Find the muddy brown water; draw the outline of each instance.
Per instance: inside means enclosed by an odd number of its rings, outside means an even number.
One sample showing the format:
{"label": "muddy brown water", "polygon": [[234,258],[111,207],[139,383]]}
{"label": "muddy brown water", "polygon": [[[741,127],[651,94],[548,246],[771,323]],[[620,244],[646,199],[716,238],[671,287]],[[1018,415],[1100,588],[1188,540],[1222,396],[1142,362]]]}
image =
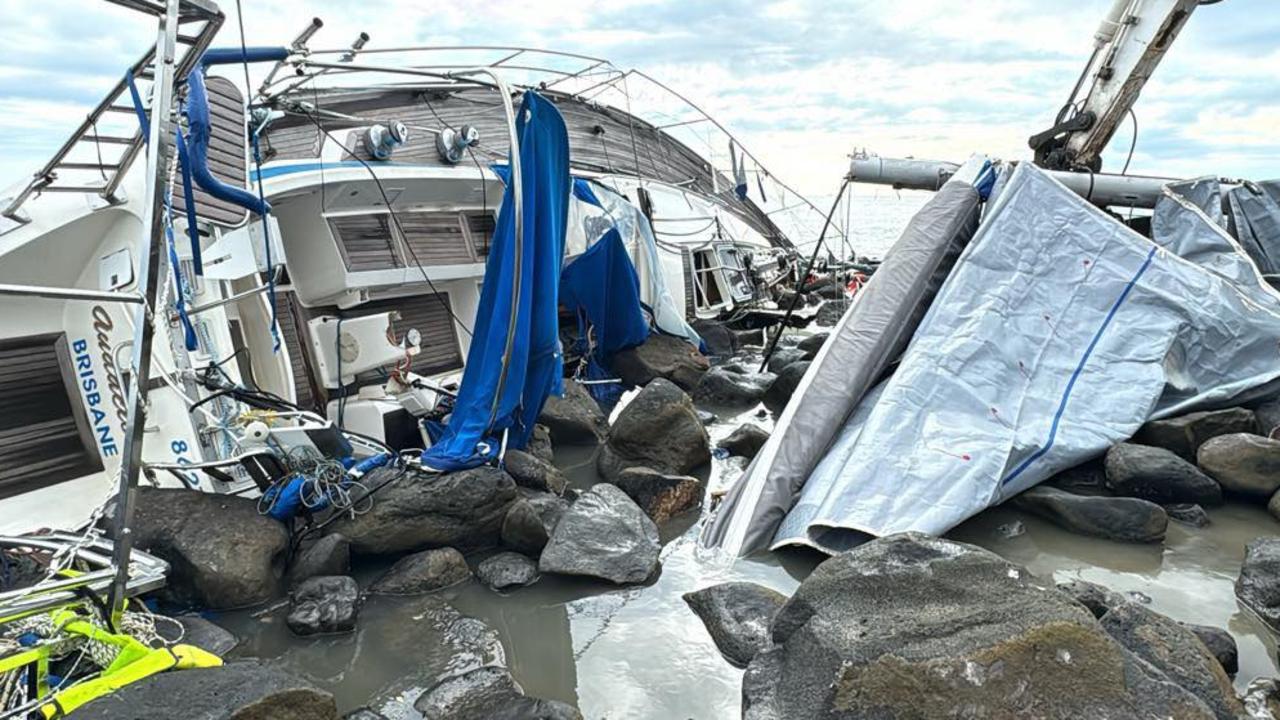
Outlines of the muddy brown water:
{"label": "muddy brown water", "polygon": [[[374,598],[363,607],[357,632],[344,636],[304,639],[292,635],[283,622],[284,611],[230,613],[213,617],[244,639],[236,652],[282,666],[333,692],[344,712],[369,703],[395,720],[418,717],[411,702],[440,676],[487,663],[504,661],[528,694],[575,704],[589,720],[655,719],[660,720],[739,718],[741,673],[722,659],[703,626],[682,601],[682,594],[731,579],[753,581],[790,594],[824,557],[811,551],[782,552],[735,562],[699,546],[696,538],[708,516],[706,509],[662,527],[664,546],[660,575],[647,585],[621,588],[579,579],[545,576],[534,585],[502,596],[472,582],[439,594],[461,615],[479,619],[491,630],[413,598]],[[1241,668],[1235,683],[1242,690],[1254,676],[1276,676],[1276,641],[1268,630],[1236,602],[1233,587],[1248,540],[1276,533],[1280,525],[1261,508],[1230,503],[1208,511],[1213,521],[1201,530],[1172,522],[1163,545],[1130,545],[1074,535],[1040,519],[1006,508],[993,508],[951,531],[950,538],[983,546],[1056,582],[1080,577],[1129,595],[1178,620],[1227,628],[1239,643]],[[593,449],[557,447],[556,460],[579,489],[597,482]],[[724,414],[709,428],[714,443],[748,420],[770,428],[771,420],[752,411]],[[716,459],[704,472],[710,493],[734,481],[741,461]],[[376,575],[382,567],[369,564],[356,570],[363,582]]]}

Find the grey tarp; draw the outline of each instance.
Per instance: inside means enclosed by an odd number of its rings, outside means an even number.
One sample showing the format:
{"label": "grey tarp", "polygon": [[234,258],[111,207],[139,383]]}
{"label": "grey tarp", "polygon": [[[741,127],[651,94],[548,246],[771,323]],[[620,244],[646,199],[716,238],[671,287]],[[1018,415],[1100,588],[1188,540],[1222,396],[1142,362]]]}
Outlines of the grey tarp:
{"label": "grey tarp", "polygon": [[1280,273],[1280,203],[1266,184],[1247,183],[1227,191],[1225,195],[1229,212],[1230,228],[1243,247],[1254,260],[1264,274],[1273,275]]}
{"label": "grey tarp", "polygon": [[1153,219],[1158,242],[1145,239],[1086,202],[1034,166],[1023,163],[1011,175],[926,315],[895,374],[861,404],[809,479],[774,544],[800,543],[835,552],[863,537],[910,530],[941,534],[969,517],[1099,453],[1130,436],[1147,419],[1240,402],[1280,376],[1280,299],[1261,279],[1234,241],[1190,200],[1168,191]]}
{"label": "grey tarp", "polygon": [[773,433],[739,481],[731,489],[703,536],[703,542],[743,554],[768,547],[778,524],[791,506],[808,476],[861,398],[903,351],[952,264],[977,227],[980,197],[971,183],[983,167],[984,158],[965,166],[917,213],[867,285],[859,293],[813,362],[777,423]]}

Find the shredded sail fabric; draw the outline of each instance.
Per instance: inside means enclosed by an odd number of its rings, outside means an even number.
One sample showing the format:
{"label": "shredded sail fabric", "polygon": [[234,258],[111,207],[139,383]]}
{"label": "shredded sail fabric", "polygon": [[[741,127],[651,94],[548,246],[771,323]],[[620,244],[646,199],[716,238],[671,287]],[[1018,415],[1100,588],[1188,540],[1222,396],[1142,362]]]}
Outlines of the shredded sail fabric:
{"label": "shredded sail fabric", "polygon": [[507,185],[487,262],[471,345],[456,404],[439,440],[421,454],[423,466],[447,472],[477,466],[497,456],[504,432],[509,447],[524,448],[548,395],[561,392],[562,358],[558,335],[558,288],[565,237],[567,210],[572,187],[566,127],[554,105],[533,91],[525,91],[517,120],[522,185],[523,237],[517,246],[511,182]]}

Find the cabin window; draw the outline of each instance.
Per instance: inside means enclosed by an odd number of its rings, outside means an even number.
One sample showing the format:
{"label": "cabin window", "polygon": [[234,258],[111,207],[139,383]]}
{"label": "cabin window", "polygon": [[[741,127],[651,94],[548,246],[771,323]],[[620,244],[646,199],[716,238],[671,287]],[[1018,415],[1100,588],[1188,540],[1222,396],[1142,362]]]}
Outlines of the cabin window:
{"label": "cabin window", "polygon": [[390,216],[386,214],[364,214],[329,217],[329,223],[343,256],[347,269],[352,272],[391,269],[403,266],[396,250],[391,229]]}
{"label": "cabin window", "polygon": [[733,246],[720,246],[717,251],[732,297],[737,301],[743,301],[750,300],[754,293],[753,285],[744,268],[738,248]]}
{"label": "cabin window", "polygon": [[693,251],[693,278],[696,304],[701,308],[707,308],[722,305],[725,301],[716,276],[720,266],[712,249]]}
{"label": "cabin window", "polygon": [[[103,466],[77,384],[72,355],[65,334],[53,334],[0,341],[0,499],[39,489],[101,471]],[[89,368],[97,370],[98,377],[88,376],[82,382],[96,381],[104,412],[114,413],[100,362],[94,362]],[[87,349],[85,357],[91,362],[97,360],[92,349]],[[115,447],[119,447],[120,438],[108,437]]]}

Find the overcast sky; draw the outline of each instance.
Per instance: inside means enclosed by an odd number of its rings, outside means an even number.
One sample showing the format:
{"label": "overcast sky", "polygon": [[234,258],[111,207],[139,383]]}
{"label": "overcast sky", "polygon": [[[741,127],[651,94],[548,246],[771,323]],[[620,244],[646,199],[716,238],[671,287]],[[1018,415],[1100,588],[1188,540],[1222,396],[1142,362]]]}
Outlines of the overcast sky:
{"label": "overcast sky", "polygon": [[[1111,0],[982,0],[897,0],[688,2],[680,0],[406,2],[400,0],[243,0],[249,44],[285,44],[312,14],[327,22],[312,46],[343,46],[361,29],[371,33],[371,46],[418,44],[518,45],[551,48],[610,58],[618,67],[642,69],[689,97],[727,125],[779,176],[815,196],[831,193],[853,148],[862,147],[884,154],[960,160],[976,150],[1004,157],[1027,157],[1026,137],[1048,126],[1086,59],[1092,34]],[[1280,176],[1280,0],[1228,0],[1199,9],[1136,106],[1140,134],[1131,172],[1185,176],[1208,173],[1261,179]],[[147,20],[98,0],[0,0],[0,163],[0,186],[7,186],[40,166],[151,39],[154,29]],[[1117,134],[1105,167],[1117,170],[1130,144],[1127,122]],[[221,0],[231,18],[218,44],[237,44],[234,0]]]}

